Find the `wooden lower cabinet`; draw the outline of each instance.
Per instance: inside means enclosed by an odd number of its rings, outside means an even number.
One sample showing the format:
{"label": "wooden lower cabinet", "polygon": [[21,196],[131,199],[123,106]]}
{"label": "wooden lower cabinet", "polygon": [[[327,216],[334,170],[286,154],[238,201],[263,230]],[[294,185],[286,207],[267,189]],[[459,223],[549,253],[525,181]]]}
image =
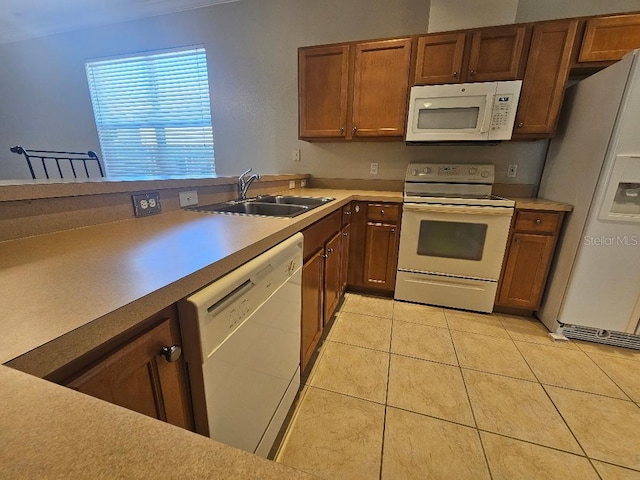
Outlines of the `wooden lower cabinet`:
{"label": "wooden lower cabinet", "polygon": [[545,212],[529,210],[516,210],[497,294],[496,306],[512,308],[533,312],[538,308],[544,291],[563,217],[563,212]]}
{"label": "wooden lower cabinet", "polygon": [[341,232],[337,232],[328,242],[325,247],[325,263],[324,292],[325,296],[324,303],[324,315],[323,326],[325,326],[337,308],[341,295],[341,285],[342,281],[341,264]]}
{"label": "wooden lower cabinet", "polygon": [[[181,342],[176,314],[162,320],[154,327],[118,348],[99,361],[64,383],[67,387],[166,422],[188,429],[193,430],[193,424],[189,390],[183,359],[175,347],[180,348]],[[170,350],[163,355],[164,347]],[[170,348],[174,346],[173,355]]]}
{"label": "wooden lower cabinet", "polygon": [[393,224],[374,223],[368,222],[366,233],[365,254],[364,285],[371,288],[389,290],[393,290],[395,283],[398,251],[398,244],[397,225]]}
{"label": "wooden lower cabinet", "polygon": [[341,233],[341,248],[340,253],[341,271],[340,290],[340,294],[343,295],[346,289],[348,282],[349,255],[350,243],[350,231],[351,227],[349,223],[342,228]]}
{"label": "wooden lower cabinet", "polygon": [[303,230],[304,240],[304,262],[302,274],[302,310],[301,327],[302,331],[301,346],[301,367],[303,371],[311,359],[325,327],[338,306],[344,290],[342,285],[344,276],[342,269],[343,261],[342,257],[343,235],[343,210],[337,210]]}
{"label": "wooden lower cabinet", "polygon": [[323,297],[324,275],[324,248],[318,250],[305,262],[302,272],[302,308],[301,331],[301,364],[302,370],[307,365],[321,337],[323,330]]}
{"label": "wooden lower cabinet", "polygon": [[348,279],[348,284],[356,289],[376,291],[390,293],[394,291],[398,254],[399,224],[401,208],[401,203],[391,203],[353,202],[350,233],[351,237]]}

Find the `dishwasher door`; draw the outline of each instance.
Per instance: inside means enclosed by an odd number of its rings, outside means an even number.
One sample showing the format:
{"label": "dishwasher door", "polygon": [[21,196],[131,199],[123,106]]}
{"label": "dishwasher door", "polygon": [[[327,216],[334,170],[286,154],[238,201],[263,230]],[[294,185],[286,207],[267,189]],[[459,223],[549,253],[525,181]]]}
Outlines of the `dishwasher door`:
{"label": "dishwasher door", "polygon": [[[181,305],[181,321],[189,339],[197,335],[201,349],[191,356],[185,352],[194,395],[194,411],[198,431],[226,444],[266,457],[270,450],[300,386],[300,340],[302,253],[302,234],[296,234],[185,300]],[[198,394],[204,397],[204,408],[198,409]],[[206,433],[203,426],[206,417]]]}

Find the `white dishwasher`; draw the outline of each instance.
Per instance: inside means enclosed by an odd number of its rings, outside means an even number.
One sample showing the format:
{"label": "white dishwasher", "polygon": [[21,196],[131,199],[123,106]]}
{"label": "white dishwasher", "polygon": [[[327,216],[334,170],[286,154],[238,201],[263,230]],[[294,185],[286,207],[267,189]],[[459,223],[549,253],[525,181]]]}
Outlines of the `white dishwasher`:
{"label": "white dishwasher", "polygon": [[303,235],[298,233],[245,264],[179,303],[184,345],[194,345],[184,350],[192,388],[196,431],[226,444],[266,457],[269,452],[299,389],[300,379],[301,293]]}

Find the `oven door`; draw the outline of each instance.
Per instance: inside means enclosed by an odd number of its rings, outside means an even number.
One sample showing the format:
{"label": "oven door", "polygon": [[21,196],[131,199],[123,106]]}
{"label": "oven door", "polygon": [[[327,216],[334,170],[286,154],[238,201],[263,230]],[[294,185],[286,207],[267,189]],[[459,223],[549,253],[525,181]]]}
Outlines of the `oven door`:
{"label": "oven door", "polygon": [[398,265],[399,270],[414,272],[421,272],[498,281],[507,241],[513,209],[509,207],[438,205],[404,203]]}

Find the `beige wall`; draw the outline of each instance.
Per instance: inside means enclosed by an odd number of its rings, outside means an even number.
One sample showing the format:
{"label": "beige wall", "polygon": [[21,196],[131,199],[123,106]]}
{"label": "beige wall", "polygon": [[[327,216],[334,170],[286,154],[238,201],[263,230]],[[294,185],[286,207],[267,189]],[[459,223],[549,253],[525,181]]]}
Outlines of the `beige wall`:
{"label": "beige wall", "polygon": [[546,20],[551,19],[594,15],[621,12],[640,11],[640,0],[581,0],[577,1],[573,0],[519,0],[517,9],[516,22],[525,22]]}
{"label": "beige wall", "polygon": [[518,6],[518,0],[485,0],[481,1],[459,0],[431,0],[431,4],[428,31],[435,32],[515,23],[516,13]]}
{"label": "beige wall", "polygon": [[[548,142],[506,142],[494,147],[406,147],[403,142],[381,143],[308,143],[297,139],[297,48],[301,46],[420,33],[427,31],[430,2],[422,0],[322,0],[242,0],[233,3],[0,46],[0,179],[28,177],[28,173],[19,158],[7,150],[14,144],[35,148],[99,150],[84,68],[86,59],[195,44],[204,44],[208,55],[217,169],[222,174],[238,173],[249,167],[261,173],[307,173],[323,177],[402,179],[409,160],[491,162],[497,165],[497,182],[538,183]],[[506,169],[509,163],[519,163],[518,178],[506,180]],[[523,16],[535,2],[521,0],[517,14]],[[379,162],[379,176],[369,176],[370,162]],[[293,163],[291,153],[294,148],[301,148],[301,162]],[[513,6],[511,0],[502,0],[502,4]]]}

